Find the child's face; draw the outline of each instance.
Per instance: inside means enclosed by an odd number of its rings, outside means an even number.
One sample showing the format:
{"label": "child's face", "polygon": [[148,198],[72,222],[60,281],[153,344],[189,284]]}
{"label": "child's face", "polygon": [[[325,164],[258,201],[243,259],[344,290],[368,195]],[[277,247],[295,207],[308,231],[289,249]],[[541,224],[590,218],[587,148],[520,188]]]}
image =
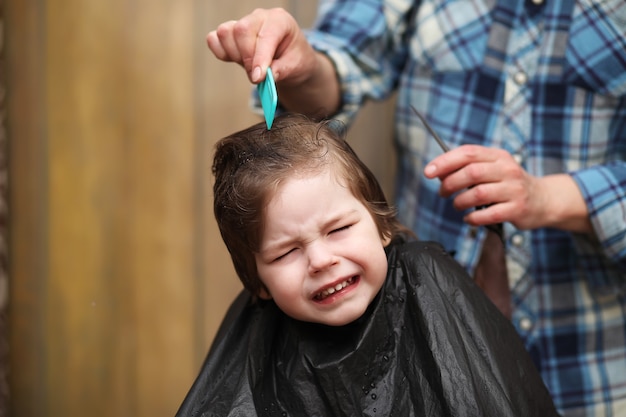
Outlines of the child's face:
{"label": "child's face", "polygon": [[265,298],[273,298],[280,309],[295,319],[337,326],[352,322],[363,314],[380,289],[386,277],[387,261],[383,241],[371,215],[363,204],[353,196],[349,189],[339,184],[329,172],[290,179],[283,183],[270,201],[265,213],[265,228],[259,253],[255,255],[258,273],[269,293],[260,294]]}

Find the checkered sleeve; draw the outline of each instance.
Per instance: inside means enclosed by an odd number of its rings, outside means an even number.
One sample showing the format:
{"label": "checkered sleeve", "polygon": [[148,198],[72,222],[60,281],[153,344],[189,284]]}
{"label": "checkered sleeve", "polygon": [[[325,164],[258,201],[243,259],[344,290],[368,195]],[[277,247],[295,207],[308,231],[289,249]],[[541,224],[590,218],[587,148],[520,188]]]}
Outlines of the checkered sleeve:
{"label": "checkered sleeve", "polygon": [[606,255],[626,271],[626,162],[621,161],[585,169],[572,174],[584,197],[599,244]]}
{"label": "checkered sleeve", "polygon": [[336,117],[350,123],[363,103],[367,99],[382,100],[389,96],[396,86],[405,58],[407,46],[405,38],[406,23],[417,2],[401,0],[390,1],[355,0],[351,1],[332,2],[332,7],[322,8],[314,29],[307,32],[307,38],[315,49],[327,55],[334,65],[342,87],[342,108]]}

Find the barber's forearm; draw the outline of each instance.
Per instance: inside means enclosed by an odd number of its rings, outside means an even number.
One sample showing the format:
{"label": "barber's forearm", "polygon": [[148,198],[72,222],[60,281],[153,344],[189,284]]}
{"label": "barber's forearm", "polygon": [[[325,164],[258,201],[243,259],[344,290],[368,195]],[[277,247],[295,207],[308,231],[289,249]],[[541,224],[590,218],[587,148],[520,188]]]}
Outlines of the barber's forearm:
{"label": "barber's forearm", "polygon": [[341,92],[334,66],[330,60],[323,54],[317,52],[317,68],[308,79],[295,83],[277,83],[278,94],[281,105],[287,110],[304,114],[314,117],[328,117],[337,113],[341,103]]}

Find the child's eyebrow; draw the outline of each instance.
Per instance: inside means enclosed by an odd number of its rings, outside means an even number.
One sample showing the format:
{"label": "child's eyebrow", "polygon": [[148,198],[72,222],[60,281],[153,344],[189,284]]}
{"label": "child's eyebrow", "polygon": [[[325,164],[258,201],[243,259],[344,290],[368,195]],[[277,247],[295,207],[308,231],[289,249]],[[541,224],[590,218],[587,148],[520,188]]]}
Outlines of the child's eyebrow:
{"label": "child's eyebrow", "polygon": [[[292,236],[288,234],[287,237],[270,242],[267,246],[262,246],[259,250],[259,254],[264,254],[270,252],[278,252],[283,249],[303,240],[303,237],[298,234],[298,236]],[[351,216],[358,214],[358,210],[350,208],[346,210],[342,210],[332,214],[330,218],[323,222],[321,228],[323,230],[331,229],[336,225],[351,219]]]}
{"label": "child's eyebrow", "polygon": [[258,252],[258,254],[264,257],[267,256],[272,257],[276,254],[278,254],[287,248],[293,245],[298,240],[291,238],[288,238],[277,241],[272,241],[269,245],[261,246]]}

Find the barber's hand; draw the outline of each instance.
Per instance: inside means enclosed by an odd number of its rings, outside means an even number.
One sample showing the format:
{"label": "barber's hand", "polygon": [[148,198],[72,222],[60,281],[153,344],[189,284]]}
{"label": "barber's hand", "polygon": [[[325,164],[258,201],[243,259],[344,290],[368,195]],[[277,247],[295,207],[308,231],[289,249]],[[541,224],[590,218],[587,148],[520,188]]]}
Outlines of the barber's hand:
{"label": "barber's hand", "polygon": [[454,205],[459,211],[484,206],[482,210],[474,210],[465,216],[465,222],[474,225],[484,225],[510,221],[517,229],[531,229],[549,226],[579,232],[588,232],[592,230],[584,200],[574,180],[567,174],[557,174],[544,177],[536,177],[529,174],[504,150],[474,145],[463,145],[437,157],[425,167],[424,174],[429,178],[439,178],[441,182],[440,195],[444,197],[454,196]]}
{"label": "barber's hand", "polygon": [[224,61],[239,63],[245,70],[251,83],[257,83],[265,78],[266,71],[270,63],[275,79],[290,84],[298,84],[306,80],[316,68],[316,54],[308,42],[296,21],[288,12],[281,8],[257,9],[250,14],[238,20],[228,21],[221,24],[207,35],[207,42],[210,49],[217,58]]}

